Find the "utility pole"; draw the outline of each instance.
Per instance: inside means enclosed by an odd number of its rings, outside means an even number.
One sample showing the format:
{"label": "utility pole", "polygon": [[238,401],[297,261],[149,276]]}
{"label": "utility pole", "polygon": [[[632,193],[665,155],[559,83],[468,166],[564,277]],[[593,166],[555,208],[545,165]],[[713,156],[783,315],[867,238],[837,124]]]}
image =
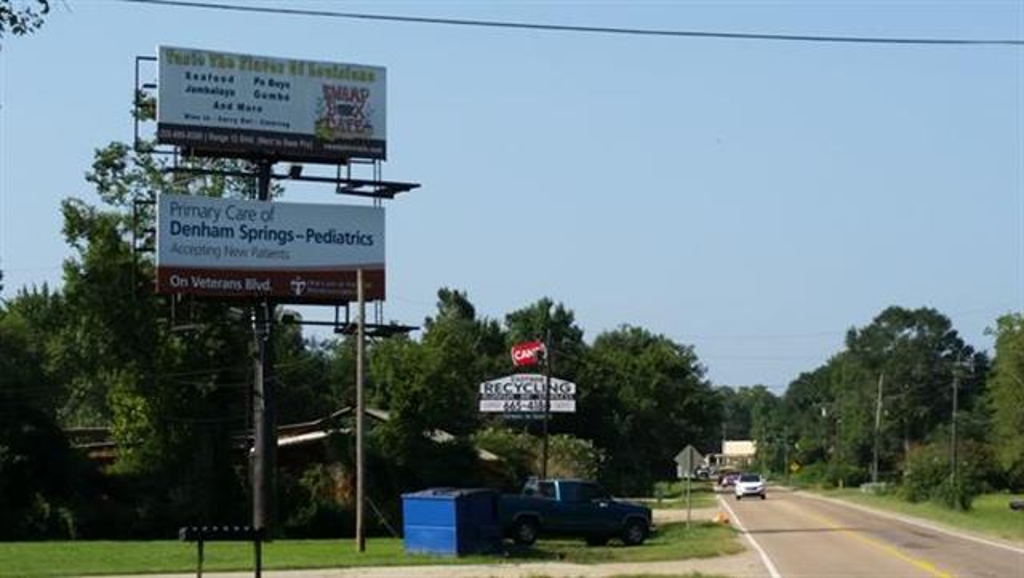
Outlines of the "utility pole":
{"label": "utility pole", "polygon": [[788,485],[790,478],[790,469],[789,446],[789,430],[787,426],[783,431],[784,455],[784,459],[785,479]]}
{"label": "utility pole", "polygon": [[879,376],[876,404],[873,451],[872,472],[871,470],[872,484],[878,484],[879,452],[880,432],[882,412],[882,400],[884,381],[884,372],[881,372]]}
{"label": "utility pole", "polygon": [[549,325],[546,332],[544,352],[545,362],[545,383],[544,406],[543,431],[542,454],[542,479],[547,479],[549,455],[549,432],[550,410],[550,397],[552,366],[552,361],[551,330]]}
{"label": "utility pole", "polygon": [[958,354],[957,363],[953,368],[952,385],[952,393],[951,438],[950,477],[952,486],[955,487],[957,481],[958,465],[957,466],[958,454],[957,425],[958,401],[959,379],[959,373],[960,359]]}
{"label": "utility pole", "polygon": [[[275,314],[275,306],[269,298],[263,298],[254,305],[253,318],[254,359],[253,390],[253,439],[251,481],[252,487],[252,525],[258,536],[254,539],[255,577],[262,576],[262,538],[268,535],[273,519],[276,473],[276,456],[277,442],[276,419],[274,412],[273,337],[273,326]],[[257,199],[269,203],[272,162],[266,158],[256,161]]]}
{"label": "utility pole", "polygon": [[[274,387],[272,342],[275,307],[269,299],[264,298],[254,305],[253,326],[255,355],[254,364],[253,426],[254,430],[252,462],[253,527],[257,530],[267,531],[272,522],[276,456],[276,421],[273,409]],[[258,201],[270,201],[271,160],[262,159],[256,162],[257,190]]]}
{"label": "utility pole", "polygon": [[364,388],[365,322],[364,273],[361,267],[357,272],[357,294],[358,308],[356,358],[356,505],[356,550],[361,553],[365,551],[364,503],[365,493],[364,482],[365,478],[364,465],[364,417],[365,411]]}

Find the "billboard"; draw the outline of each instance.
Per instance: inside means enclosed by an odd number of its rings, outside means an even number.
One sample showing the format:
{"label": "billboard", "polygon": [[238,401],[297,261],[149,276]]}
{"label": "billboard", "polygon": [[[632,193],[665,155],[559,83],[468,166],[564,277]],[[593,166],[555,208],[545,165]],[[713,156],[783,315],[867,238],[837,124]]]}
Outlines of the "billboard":
{"label": "billboard", "polygon": [[[479,384],[479,411],[489,413],[544,413],[546,376],[537,374],[515,374]],[[576,409],[575,395],[576,383],[556,378],[551,378],[550,411],[554,413],[574,413]]]}
{"label": "billboard", "polygon": [[200,154],[249,156],[261,155],[283,160],[315,162],[339,162],[349,158],[386,159],[386,70],[382,67],[268,57],[195,49],[160,46],[157,104],[157,142],[181,146]]}
{"label": "billboard", "polygon": [[215,297],[270,298],[292,303],[341,303],[356,300],[356,270],[364,269],[364,292],[367,300],[382,300],[385,296],[385,248],[384,209],[366,206],[281,203],[178,195],[160,195],[157,209],[157,291]]}

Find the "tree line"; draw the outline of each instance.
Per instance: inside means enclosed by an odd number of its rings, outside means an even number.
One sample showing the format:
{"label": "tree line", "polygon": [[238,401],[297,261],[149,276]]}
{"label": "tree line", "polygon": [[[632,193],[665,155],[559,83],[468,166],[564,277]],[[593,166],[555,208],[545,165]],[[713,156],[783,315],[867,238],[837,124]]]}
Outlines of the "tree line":
{"label": "tree line", "polygon": [[[246,304],[182,299],[154,294],[152,254],[139,251],[154,227],[153,205],[137,202],[163,192],[241,198],[252,194],[252,180],[168,172],[162,159],[117,142],[98,150],[86,178],[101,201],[95,205],[73,197],[62,202],[63,234],[73,253],[63,265],[63,286],[22,288],[0,310],[0,537],[83,536],[165,536],[180,524],[246,521],[248,464],[238,442],[251,430],[252,331]],[[544,297],[496,320],[480,316],[464,291],[440,288],[435,312],[424,320],[421,334],[377,340],[369,343],[367,389],[371,406],[386,411],[389,418],[370,433],[371,497],[393,509],[399,493],[431,485],[514,484],[537,472],[538,422],[506,420],[478,412],[478,384],[512,372],[509,345],[548,334],[557,376],[578,383],[577,412],[552,419],[553,472],[597,477],[618,493],[637,494],[674,472],[673,456],[683,442],[711,448],[721,417],[721,402],[693,348],[639,327],[624,325],[586,341],[571,309]],[[312,421],[354,404],[354,347],[350,338],[318,340],[303,337],[295,312],[281,309],[274,340],[277,420],[281,424]],[[279,520],[298,535],[343,519],[352,440],[342,434],[328,441],[330,461],[341,465],[341,473],[326,462],[281,474]],[[114,460],[99,467],[70,446],[92,431],[112,441]],[[247,168],[239,161],[185,159],[198,168]],[[504,458],[496,475],[478,462],[481,448]],[[434,432],[445,432],[448,440],[440,444]]]}
{"label": "tree line", "polygon": [[890,307],[879,313],[868,325],[848,330],[843,348],[818,367],[800,374],[779,397],[762,387],[744,388],[726,395],[726,419],[758,442],[758,465],[764,470],[810,482],[842,487],[877,481],[876,490],[896,492],[911,501],[934,500],[955,508],[969,508],[973,495],[986,490],[1021,490],[1024,485],[1024,318],[1018,313],[1000,317],[990,332],[995,338],[994,358],[966,343],[946,316],[933,309]]}
{"label": "tree line", "polygon": [[[655,482],[675,477],[674,454],[689,443],[706,453],[718,451],[722,438],[757,440],[759,468],[816,483],[851,485],[877,479],[897,485],[910,499],[933,499],[968,508],[971,495],[986,488],[1024,488],[1024,321],[1019,313],[998,319],[994,359],[964,341],[947,317],[932,309],[888,308],[866,326],[849,329],[843,348],[822,365],[799,375],[779,397],[764,387],[714,387],[693,347],[640,327],[624,325],[586,339],[571,309],[544,297],[495,319],[480,315],[465,292],[443,287],[419,335],[376,340],[369,345],[367,389],[371,405],[389,416],[370,433],[370,496],[394,526],[400,493],[433,485],[498,485],[508,489],[538,471],[538,423],[506,420],[477,411],[477,384],[512,372],[509,346],[549,334],[556,375],[578,384],[577,412],[553,418],[552,472],[596,478],[620,496],[649,493]],[[243,198],[253,195],[253,180],[166,171],[166,161],[120,142],[98,149],[86,180],[101,201],[94,205],[72,197],[62,202],[63,234],[73,254],[64,264],[62,288],[24,287],[0,309],[0,538],[169,536],[179,524],[242,523],[248,519],[248,464],[244,444],[251,429],[252,329],[246,304],[180,299],[154,294],[152,254],[139,251],[154,228],[152,205],[137,202],[167,193]],[[354,346],[349,338],[317,340],[304,337],[291,312],[283,309],[273,338],[278,423],[307,422],[354,405]],[[284,532],[296,535],[333,534],[350,529],[352,440],[338,423],[320,460],[280,470],[278,519]],[[71,447],[97,431],[113,444],[113,460],[99,465]],[[240,160],[182,159],[193,168],[247,170]],[[959,449],[953,477],[951,436],[954,388],[957,392]],[[500,466],[481,462],[481,449],[499,455]]]}

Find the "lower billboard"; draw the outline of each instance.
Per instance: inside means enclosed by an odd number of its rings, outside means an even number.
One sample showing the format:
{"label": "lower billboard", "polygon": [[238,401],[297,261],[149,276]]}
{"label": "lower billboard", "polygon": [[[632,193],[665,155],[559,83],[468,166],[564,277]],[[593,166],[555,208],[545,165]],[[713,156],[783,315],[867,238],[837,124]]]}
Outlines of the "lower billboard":
{"label": "lower billboard", "polygon": [[281,302],[334,304],[354,301],[357,296],[357,270],[363,270],[365,300],[383,300],[385,296],[384,212],[382,208],[342,205],[279,203],[178,195],[161,195],[158,203],[156,279],[158,292],[228,298],[271,298]]}
{"label": "lower billboard", "polygon": [[481,383],[479,387],[479,411],[484,413],[525,414],[542,414],[547,406],[548,411],[555,413],[574,413],[576,409],[575,393],[577,388],[575,383],[552,377],[550,381],[550,394],[547,388],[548,380],[545,375],[533,374],[515,374]]}

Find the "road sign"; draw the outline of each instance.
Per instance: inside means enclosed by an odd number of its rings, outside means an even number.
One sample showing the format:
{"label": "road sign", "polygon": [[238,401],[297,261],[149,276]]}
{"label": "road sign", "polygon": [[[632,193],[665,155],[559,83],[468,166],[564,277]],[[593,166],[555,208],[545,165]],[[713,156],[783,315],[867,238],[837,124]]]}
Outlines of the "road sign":
{"label": "road sign", "polygon": [[704,458],[692,445],[688,445],[675,456],[675,461],[679,467],[677,467],[680,474],[679,478],[688,477],[692,474],[694,469],[703,463]]}
{"label": "road sign", "polygon": [[694,470],[698,465],[703,463],[704,458],[692,445],[688,445],[676,455],[674,459],[677,464],[677,474],[679,478],[686,480],[686,493],[687,513],[686,524],[689,529],[691,522],[691,482]]}

